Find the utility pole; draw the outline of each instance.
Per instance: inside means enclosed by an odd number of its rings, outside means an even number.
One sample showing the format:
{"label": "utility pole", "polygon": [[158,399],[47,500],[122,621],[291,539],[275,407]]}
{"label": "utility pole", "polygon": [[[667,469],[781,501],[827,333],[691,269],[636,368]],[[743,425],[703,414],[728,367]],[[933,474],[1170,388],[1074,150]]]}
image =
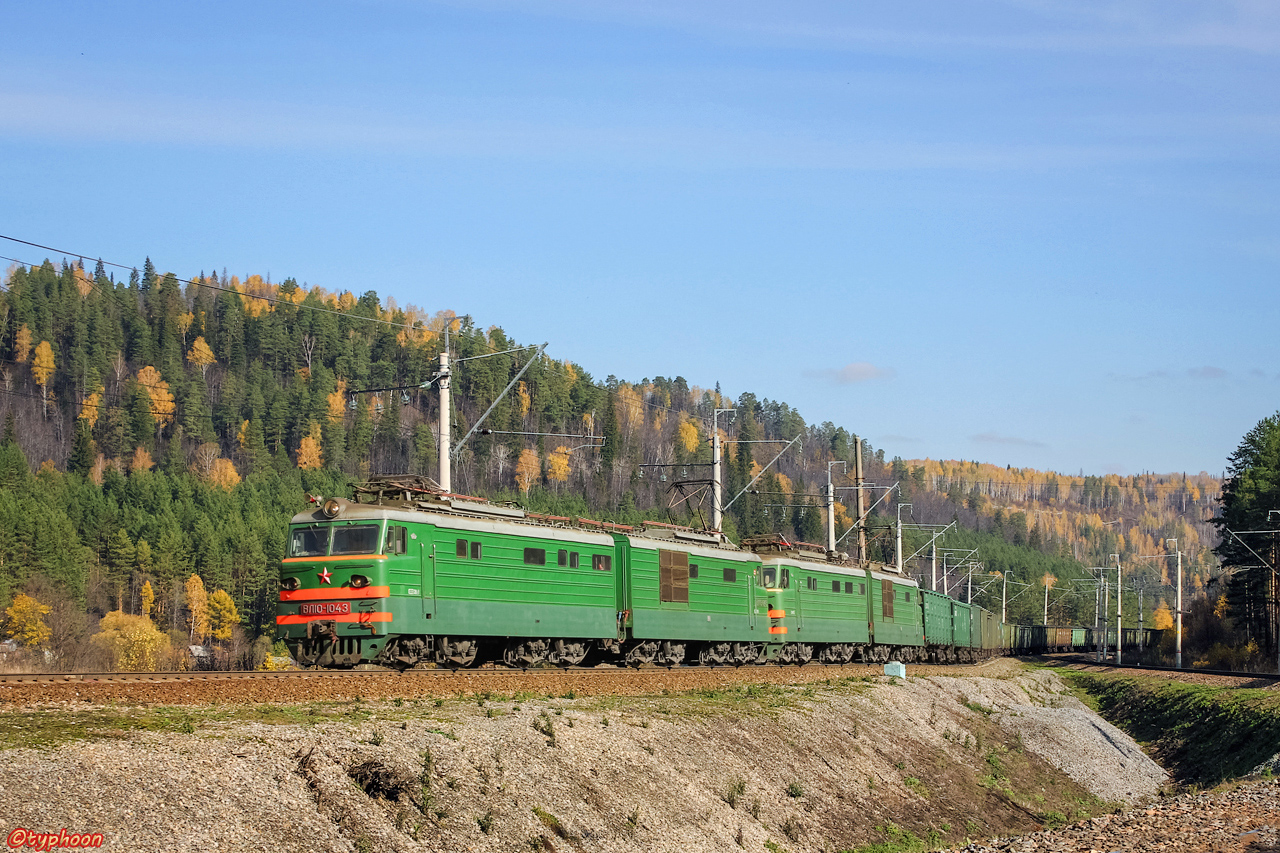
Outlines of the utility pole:
{"label": "utility pole", "polygon": [[718,414],[732,412],[734,409],[727,409],[713,408],[712,453],[712,528],[717,531],[721,531],[722,517],[723,489],[721,474],[721,445],[718,428]]}
{"label": "utility pole", "polygon": [[1102,653],[1101,634],[1099,628],[1099,623],[1101,611],[1101,583],[1099,582],[1095,588],[1095,633],[1096,661],[1101,664],[1102,658]]}
{"label": "utility pole", "polygon": [[[1176,614],[1175,639],[1175,668],[1182,669],[1182,552],[1178,548],[1177,554]],[[1177,549],[1177,538],[1172,538],[1165,541],[1174,543],[1175,549]]]}
{"label": "utility pole", "polygon": [[1101,592],[1103,604],[1102,660],[1105,660],[1108,654],[1109,646],[1109,581],[1105,569],[1100,572]]}
{"label": "utility pole", "polygon": [[936,536],[931,544],[931,591],[937,592],[937,559]]}
{"label": "utility pole", "polygon": [[1001,573],[1002,575],[1003,586],[1002,591],[1002,613],[1001,620],[1002,624],[1006,622],[1007,616],[1007,571]]}
{"label": "utility pole", "polygon": [[451,406],[450,393],[449,332],[450,319],[445,321],[444,347],[439,356],[439,404],[440,408],[439,419],[439,484],[445,493],[451,493],[451,435],[450,410]]}
{"label": "utility pole", "polygon": [[1044,608],[1043,625],[1048,626],[1047,612],[1049,589],[1049,585],[1046,581],[1045,585]]}
{"label": "utility pole", "polygon": [[848,463],[837,461],[828,461],[827,468],[826,501],[827,519],[827,534],[826,549],[829,555],[834,555],[836,548],[835,521],[835,488],[832,481],[831,467],[837,464],[844,465]]}
{"label": "utility pole", "polygon": [[896,570],[900,575],[903,571],[902,531],[901,514],[901,510],[904,506],[911,507],[913,504],[906,504],[898,503],[896,506],[897,519],[896,540],[896,551],[895,562]]}
{"label": "utility pole", "polygon": [[1122,603],[1123,593],[1122,572],[1119,554],[1112,554],[1116,561],[1117,575],[1117,632],[1116,661],[1117,665],[1123,664],[1122,655],[1123,638],[1122,615]]}
{"label": "utility pole", "polygon": [[863,562],[867,561],[867,543],[865,530],[864,517],[866,511],[865,507],[864,486],[864,472],[862,446],[862,439],[854,435],[855,449],[855,480],[857,507],[858,531],[858,560]]}
{"label": "utility pole", "polygon": [[1144,611],[1143,598],[1144,586],[1138,585],[1138,607],[1139,605],[1138,620],[1139,629],[1138,638],[1138,648],[1140,659],[1144,649]]}

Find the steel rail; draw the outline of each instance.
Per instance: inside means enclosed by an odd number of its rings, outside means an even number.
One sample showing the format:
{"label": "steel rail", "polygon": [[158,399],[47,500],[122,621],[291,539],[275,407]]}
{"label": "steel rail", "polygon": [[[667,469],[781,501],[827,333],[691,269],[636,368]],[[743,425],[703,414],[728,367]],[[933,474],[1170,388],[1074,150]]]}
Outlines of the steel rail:
{"label": "steel rail", "polygon": [[[458,676],[517,677],[566,673],[620,677],[651,673],[710,672],[721,670],[737,670],[745,673],[783,671],[790,669],[812,671],[816,670],[849,671],[882,668],[883,664],[853,662],[846,664],[827,664],[811,662],[800,665],[706,665],[692,664],[673,666],[646,665],[639,667],[545,667],[515,668],[497,667],[414,669],[403,670],[385,669],[254,671],[120,672],[106,673],[0,673],[0,684],[35,683],[140,683],[235,680],[341,679],[373,676],[446,678]],[[933,666],[953,668],[979,666],[992,659],[982,661],[949,664],[913,663],[909,666]]]}

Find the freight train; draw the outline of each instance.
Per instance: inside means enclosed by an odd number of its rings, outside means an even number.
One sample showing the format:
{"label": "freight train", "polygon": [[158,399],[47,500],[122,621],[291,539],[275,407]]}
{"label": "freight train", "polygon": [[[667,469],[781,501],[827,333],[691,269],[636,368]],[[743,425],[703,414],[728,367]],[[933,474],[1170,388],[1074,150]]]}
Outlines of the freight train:
{"label": "freight train", "polygon": [[968,662],[1014,650],[1026,652],[1055,648],[1060,635],[1005,627],[994,613],[923,588],[883,563],[853,563],[824,549],[771,536],[748,538],[738,548],[717,532],[653,522],[630,526],[531,513],[517,506],[441,492],[425,480],[398,479],[357,485],[352,500],[311,498],[311,509],[293,517],[280,573],[277,633],[300,665],[345,669],[365,662],[405,669],[425,662],[448,667],[471,667],[490,661],[515,667],[592,664],[722,665],[875,662]]}

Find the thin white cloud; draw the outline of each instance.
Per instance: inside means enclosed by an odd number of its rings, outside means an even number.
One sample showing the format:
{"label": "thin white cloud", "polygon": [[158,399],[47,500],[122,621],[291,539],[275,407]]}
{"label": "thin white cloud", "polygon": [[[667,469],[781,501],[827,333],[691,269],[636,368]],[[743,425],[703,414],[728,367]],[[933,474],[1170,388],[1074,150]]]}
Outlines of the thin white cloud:
{"label": "thin white cloud", "polygon": [[[1161,48],[1237,50],[1260,53],[1280,52],[1280,11],[1272,0],[1202,0],[1179,4],[1135,4],[1126,0],[1084,3],[1049,0],[1001,0],[968,4],[954,17],[938,13],[939,6],[900,3],[901,14],[878,15],[857,4],[782,4],[744,0],[692,4],[673,0],[605,4],[584,0],[455,0],[455,4],[469,8],[479,4],[522,14],[616,25],[667,29],[715,38],[823,50],[852,50],[889,54],[966,50],[1045,51],[1071,53]],[[997,19],[1003,26],[990,26]]]}
{"label": "thin white cloud", "polygon": [[868,362],[852,362],[839,369],[829,368],[803,371],[806,377],[825,380],[838,385],[845,385],[856,384],[877,379],[891,379],[896,375],[893,369],[879,367]]}
{"label": "thin white cloud", "polygon": [[[1231,371],[1210,364],[1198,367],[1179,370],[1162,369],[1154,370],[1138,375],[1130,375],[1114,373],[1108,374],[1109,378],[1117,381],[1139,383],[1167,382],[1173,380],[1186,379],[1210,381],[1221,381],[1231,378]],[[1265,373],[1259,369],[1255,368],[1248,371],[1248,376],[1255,378],[1265,377]]]}
{"label": "thin white cloud", "polygon": [[313,106],[269,100],[185,98],[151,94],[117,97],[104,93],[0,90],[0,138],[48,140],[76,143],[113,142],[257,150],[347,151],[399,155],[487,157],[532,161],[582,161],[703,168],[796,168],[870,172],[916,170],[1035,170],[1047,168],[1083,168],[1104,164],[1179,162],[1200,156],[1193,144],[1157,141],[1066,144],[905,140],[888,135],[834,134],[820,128],[771,130],[701,124],[693,117],[662,122],[641,115],[597,124],[581,116],[548,114],[536,100],[445,99],[426,112],[397,112],[351,106]]}
{"label": "thin white cloud", "polygon": [[993,431],[983,432],[969,437],[974,443],[983,444],[1037,448],[1047,448],[1047,445],[1042,442],[1020,437],[1002,435]]}

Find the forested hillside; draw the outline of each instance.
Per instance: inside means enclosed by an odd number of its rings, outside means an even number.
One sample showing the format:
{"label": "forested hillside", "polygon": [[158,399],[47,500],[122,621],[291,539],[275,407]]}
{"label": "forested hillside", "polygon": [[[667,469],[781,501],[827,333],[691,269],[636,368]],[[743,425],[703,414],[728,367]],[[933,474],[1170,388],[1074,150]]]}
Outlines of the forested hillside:
{"label": "forested hillside", "polygon": [[[579,365],[541,355],[471,317],[398,305],[371,291],[359,296],[252,277],[159,274],[149,263],[121,278],[74,263],[10,269],[0,301],[0,403],[7,425],[0,451],[0,610],[22,590],[52,608],[53,646],[74,648],[108,611],[144,616],[178,637],[202,635],[189,598],[193,573],[208,590],[226,590],[248,637],[270,630],[286,519],[303,505],[305,493],[340,494],[351,480],[382,472],[436,474],[437,393],[419,388],[436,371],[446,329],[455,363],[452,441],[460,441],[531,357],[535,361],[493,411],[454,463],[453,491],[518,500],[535,509],[632,521],[644,516],[699,524],[708,519],[705,498],[680,502],[676,482],[708,478],[713,409],[735,408],[718,420],[726,447],[726,501],[781,451],[779,459],[727,513],[724,528],[730,536],[769,531],[820,543],[824,524],[820,495],[831,461],[837,486],[850,486],[856,425],[809,424],[786,403],[691,385],[684,378],[596,379]],[[891,460],[864,443],[865,476],[881,488],[900,483],[871,516],[869,556],[892,561],[891,520],[904,500],[903,520],[969,527],[942,540],[946,548],[979,541],[983,568],[1044,589],[1044,576],[1082,577],[1083,568],[1160,553],[1162,538],[1177,537],[1201,583],[1213,568],[1207,519],[1220,484],[1209,476],[1072,477],[968,463]],[[1058,594],[1060,618],[1074,618],[1093,605]],[[842,489],[835,514],[840,535],[850,527],[850,492]],[[1167,560],[1147,561],[1154,595]],[[928,541],[925,531],[909,530],[908,554]]]}

